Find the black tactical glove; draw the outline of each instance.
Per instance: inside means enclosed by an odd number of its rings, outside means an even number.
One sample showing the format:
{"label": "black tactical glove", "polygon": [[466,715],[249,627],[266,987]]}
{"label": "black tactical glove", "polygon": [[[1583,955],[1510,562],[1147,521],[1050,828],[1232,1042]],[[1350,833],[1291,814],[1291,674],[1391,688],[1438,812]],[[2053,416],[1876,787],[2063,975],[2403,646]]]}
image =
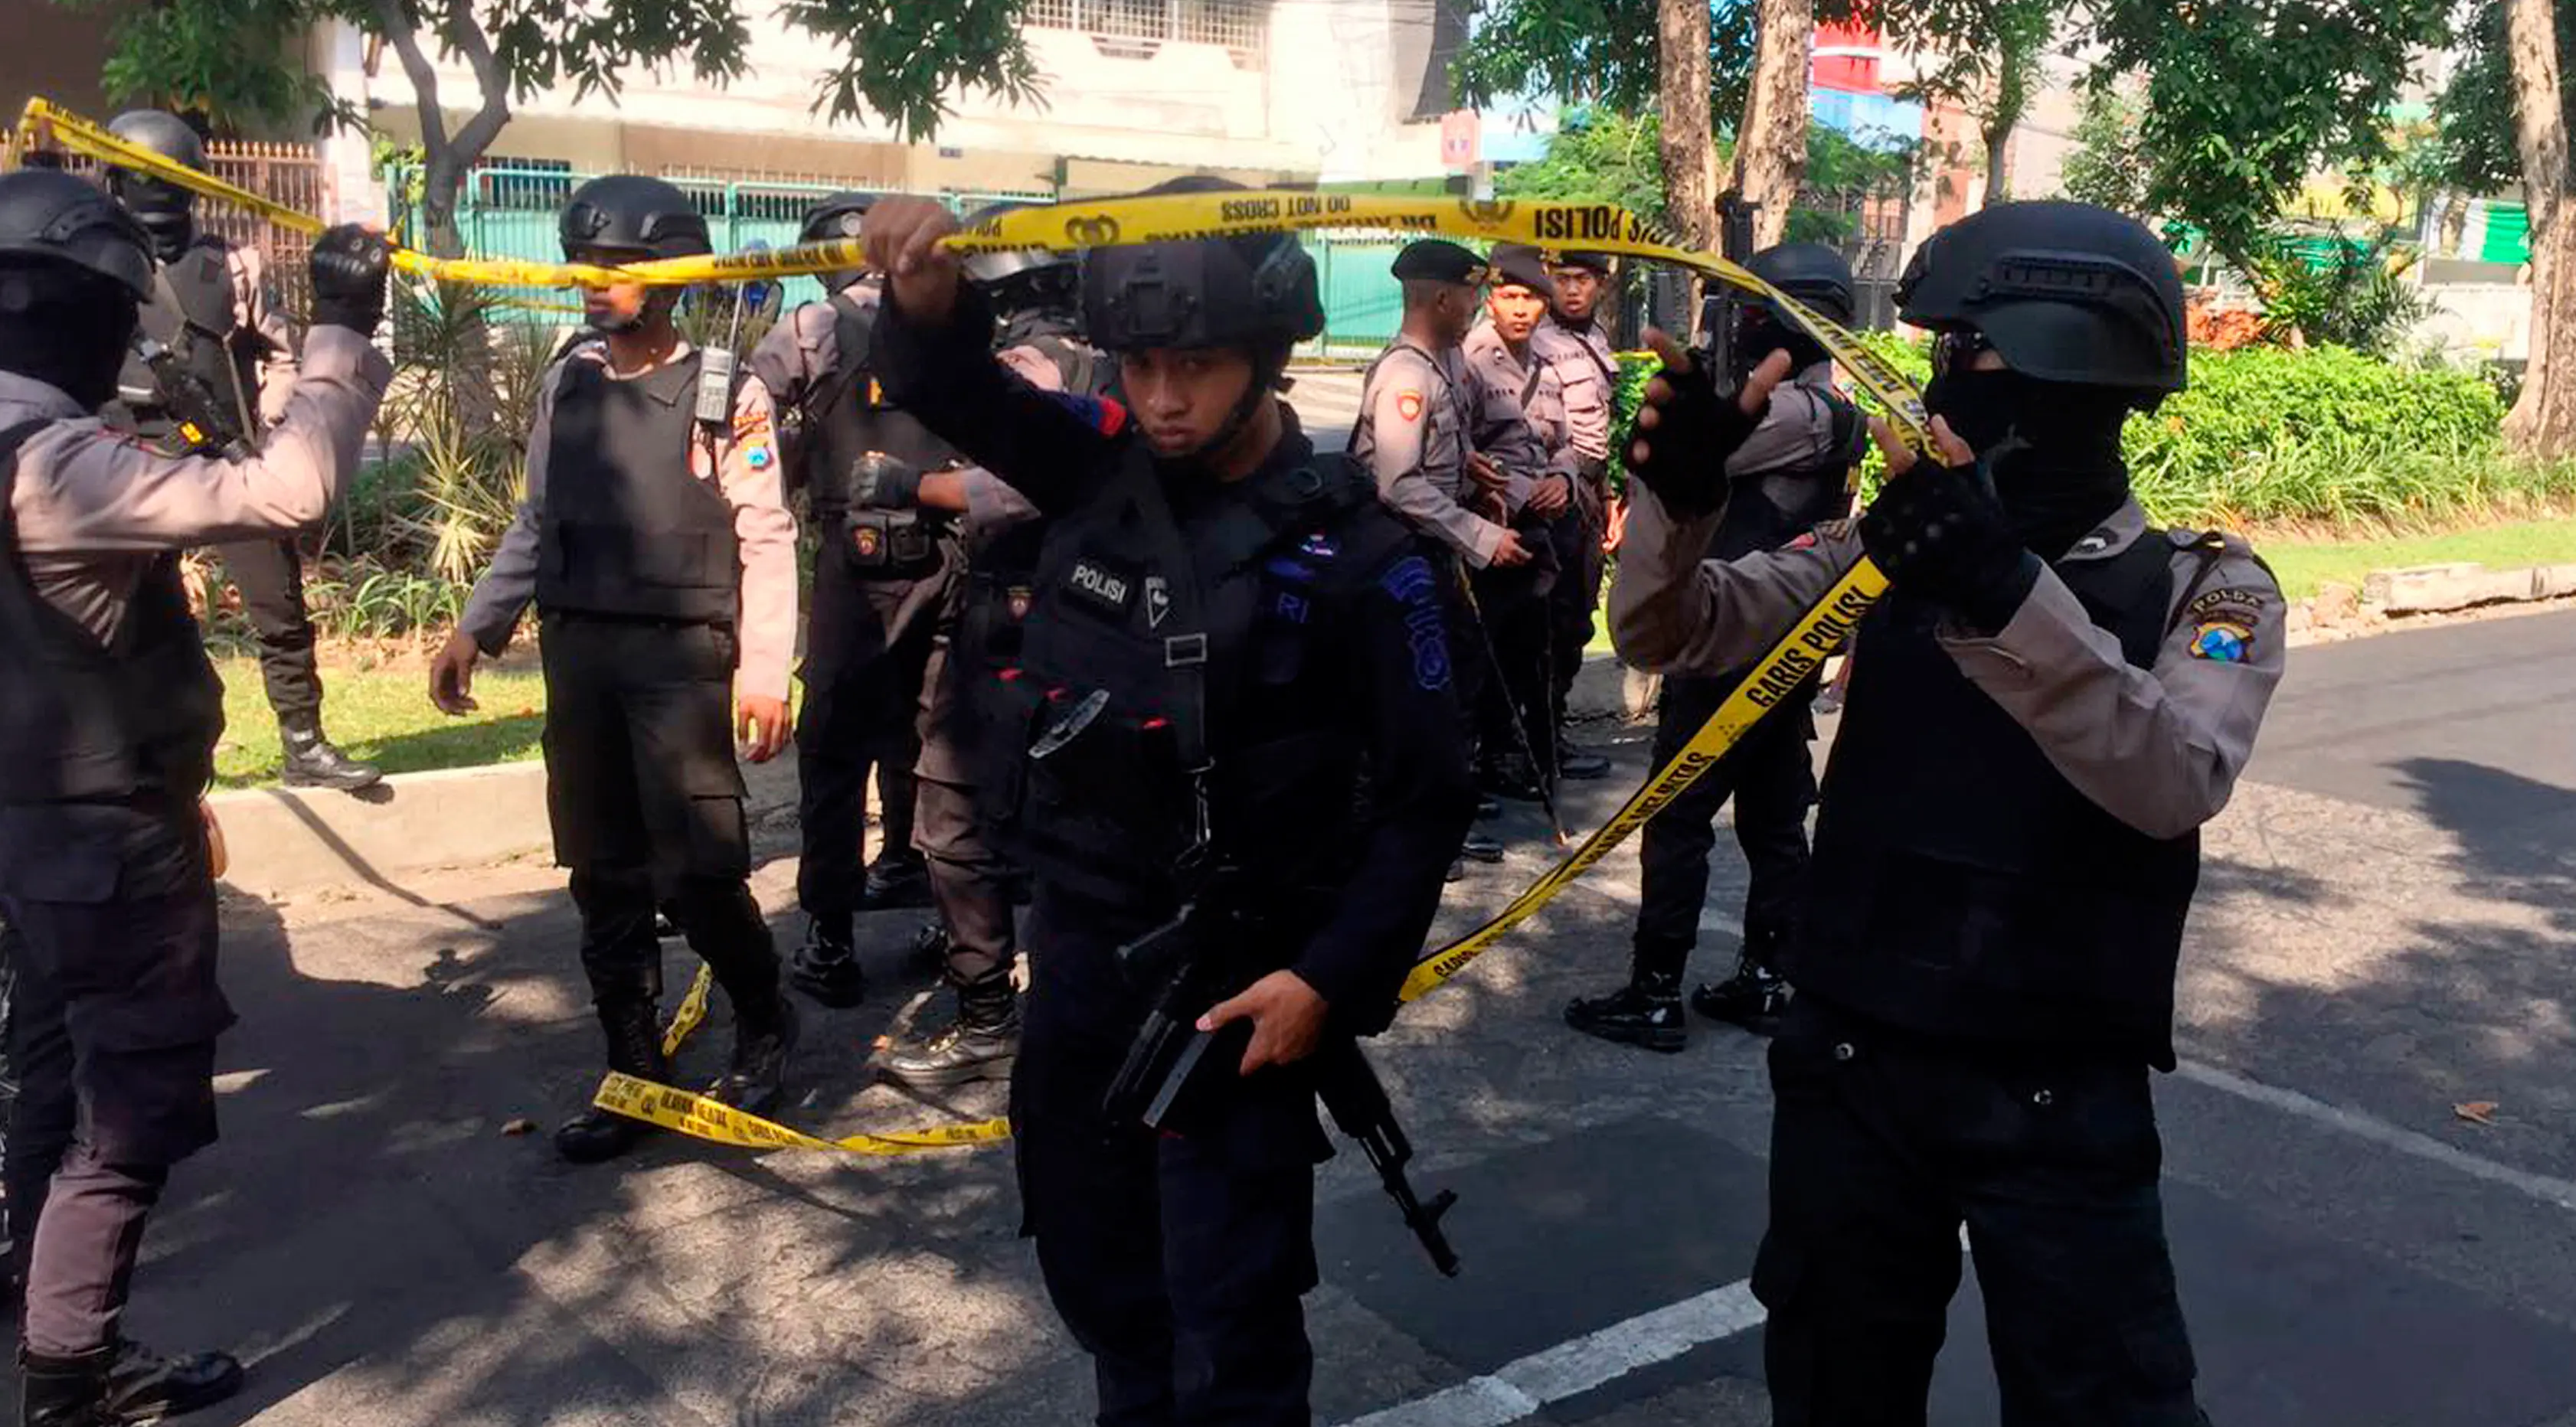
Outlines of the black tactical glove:
{"label": "black tactical glove", "polygon": [[[1704,360],[1693,360],[1680,369],[1667,363],[1657,376],[1670,390],[1670,397],[1655,406],[1656,424],[1632,432],[1629,473],[1648,487],[1673,517],[1689,520],[1721,510],[1726,500],[1725,464],[1759,425],[1759,413],[1747,413],[1732,382],[1721,390]],[[1636,462],[1634,446],[1641,442],[1648,447],[1648,459]]]}
{"label": "black tactical glove", "polygon": [[332,227],[315,240],[309,256],[314,324],[342,327],[372,336],[386,309],[391,247],[383,237],[352,223]]}
{"label": "black tactical glove", "polygon": [[918,467],[885,453],[872,451],[860,457],[854,466],[850,486],[854,505],[862,508],[910,509],[916,506],[923,473]]}
{"label": "black tactical glove", "polygon": [[1975,632],[1991,635],[2007,624],[2031,591],[2043,566],[2039,558],[2022,545],[1984,473],[1977,468],[1942,465],[1928,458],[1890,480],[1860,518],[1858,530],[1868,555],[1897,587],[1944,606]]}

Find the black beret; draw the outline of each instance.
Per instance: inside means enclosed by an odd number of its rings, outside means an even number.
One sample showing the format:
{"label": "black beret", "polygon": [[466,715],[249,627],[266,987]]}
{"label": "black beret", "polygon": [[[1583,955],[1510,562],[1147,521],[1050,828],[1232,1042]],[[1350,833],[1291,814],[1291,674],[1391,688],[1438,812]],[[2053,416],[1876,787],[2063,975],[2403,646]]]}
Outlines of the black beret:
{"label": "black beret", "polygon": [[1611,262],[1609,255],[1597,251],[1567,250],[1554,255],[1557,266],[1581,269],[1605,275],[1610,272]]}
{"label": "black beret", "polygon": [[1399,279],[1432,281],[1459,284],[1481,284],[1489,271],[1484,259],[1461,245],[1441,239],[1423,239],[1410,244],[1399,253],[1391,267],[1392,274]]}
{"label": "black beret", "polygon": [[1553,303],[1556,294],[1547,267],[1539,250],[1528,245],[1506,244],[1497,246],[1490,255],[1494,282],[1527,288]]}

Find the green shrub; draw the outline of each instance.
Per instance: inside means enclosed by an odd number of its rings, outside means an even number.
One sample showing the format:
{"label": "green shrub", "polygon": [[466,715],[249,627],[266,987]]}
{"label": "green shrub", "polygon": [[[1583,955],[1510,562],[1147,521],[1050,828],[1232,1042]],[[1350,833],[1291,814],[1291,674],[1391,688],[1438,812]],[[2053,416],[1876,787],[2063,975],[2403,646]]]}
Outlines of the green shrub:
{"label": "green shrub", "polygon": [[[2498,433],[2504,408],[2492,383],[2474,372],[2392,365],[2339,348],[2284,349],[2253,347],[2227,352],[2195,350],[2190,357],[2190,388],[2129,422],[2123,443],[2138,496],[2154,518],[2167,524],[2239,526],[2257,522],[2369,520],[2406,523],[2576,496],[2576,467],[2518,462],[2503,452]],[[1918,383],[1928,378],[1928,361],[1922,345],[1883,334],[1866,339],[1873,350]]]}

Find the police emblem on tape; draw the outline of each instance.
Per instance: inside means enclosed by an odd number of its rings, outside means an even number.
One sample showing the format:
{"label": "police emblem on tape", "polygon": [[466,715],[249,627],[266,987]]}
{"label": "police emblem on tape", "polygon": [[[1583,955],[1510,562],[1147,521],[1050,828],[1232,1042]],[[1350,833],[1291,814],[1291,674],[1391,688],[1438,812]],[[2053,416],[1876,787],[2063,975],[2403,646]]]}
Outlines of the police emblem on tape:
{"label": "police emblem on tape", "polygon": [[1136,581],[1132,574],[1096,557],[1085,556],[1076,560],[1065,580],[1065,590],[1081,604],[1097,612],[1115,617],[1124,615],[1134,595]]}

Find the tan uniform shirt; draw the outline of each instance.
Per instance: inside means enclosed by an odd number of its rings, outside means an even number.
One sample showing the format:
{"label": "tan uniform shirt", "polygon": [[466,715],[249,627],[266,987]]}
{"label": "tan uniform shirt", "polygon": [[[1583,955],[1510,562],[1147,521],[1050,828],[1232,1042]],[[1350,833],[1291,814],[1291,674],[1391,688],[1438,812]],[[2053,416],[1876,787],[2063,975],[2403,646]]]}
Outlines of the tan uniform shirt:
{"label": "tan uniform shirt", "polygon": [[1547,473],[1579,475],[1581,461],[1571,445],[1571,432],[1564,401],[1563,379],[1554,367],[1538,359],[1535,340],[1524,350],[1516,353],[1493,326],[1484,322],[1470,332],[1462,348],[1468,363],[1488,387],[1511,394],[1538,442],[1548,454]]}
{"label": "tan uniform shirt", "polygon": [[107,639],[117,630],[137,582],[163,551],[292,532],[318,524],[357,465],[375,412],[392,375],[390,364],[362,335],[337,327],[314,329],[298,377],[280,406],[281,419],[255,453],[234,460],[211,455],[167,456],[108,429],[60,390],[30,378],[0,371],[0,430],[37,418],[55,423],[24,442],[11,499],[19,549],[42,596],[92,633]]}
{"label": "tan uniform shirt", "polygon": [[[2061,774],[2099,806],[2151,838],[2172,838],[2197,827],[2225,807],[2285,664],[2285,603],[2273,578],[2243,542],[2231,538],[2206,573],[2199,548],[2177,546],[2171,631],[2152,668],[2136,668],[2053,571],[2045,571],[2015,616],[1991,638],[1943,632],[1939,640],[1962,671],[2028,732]],[[1609,606],[1612,637],[1623,659],[1653,671],[1716,674],[1750,665],[1865,552],[1856,532],[1829,526],[1810,541],[1728,562],[1702,561],[1718,516],[1677,524],[1641,483],[1631,487],[1632,508]],[[2150,535],[2144,513],[2133,501],[2076,546],[2067,561],[2110,559]]]}
{"label": "tan uniform shirt", "polygon": [[1483,381],[1456,348],[1432,354],[1400,337],[1368,370],[1348,454],[1372,472],[1382,500],[1408,523],[1448,544],[1478,569],[1490,565],[1508,526],[1469,507],[1479,494],[1465,460],[1472,450],[1490,455],[1511,477],[1504,491],[1505,519],[1527,502],[1535,475],[1545,470],[1548,457],[1517,406],[1517,391],[1503,391]]}
{"label": "tan uniform shirt", "polygon": [[1533,355],[1557,374],[1566,409],[1570,440],[1588,475],[1597,481],[1606,477],[1609,442],[1614,422],[1618,367],[1615,353],[1596,323],[1577,330],[1564,326],[1552,316],[1542,319],[1530,340]]}
{"label": "tan uniform shirt", "polygon": [[[713,443],[692,439],[688,456],[692,475],[715,484],[733,510],[740,565],[737,693],[752,697],[787,698],[798,625],[796,529],[784,501],[777,465],[774,407],[768,386],[756,380],[739,383],[730,430]],[[608,365],[607,343],[589,340],[574,348],[545,378],[529,443],[525,499],[470,598],[460,625],[487,655],[506,648],[518,620],[536,590],[552,416],[563,369],[574,361]],[[694,349],[681,341],[666,361],[684,361]],[[609,372],[613,380],[640,375]]]}

